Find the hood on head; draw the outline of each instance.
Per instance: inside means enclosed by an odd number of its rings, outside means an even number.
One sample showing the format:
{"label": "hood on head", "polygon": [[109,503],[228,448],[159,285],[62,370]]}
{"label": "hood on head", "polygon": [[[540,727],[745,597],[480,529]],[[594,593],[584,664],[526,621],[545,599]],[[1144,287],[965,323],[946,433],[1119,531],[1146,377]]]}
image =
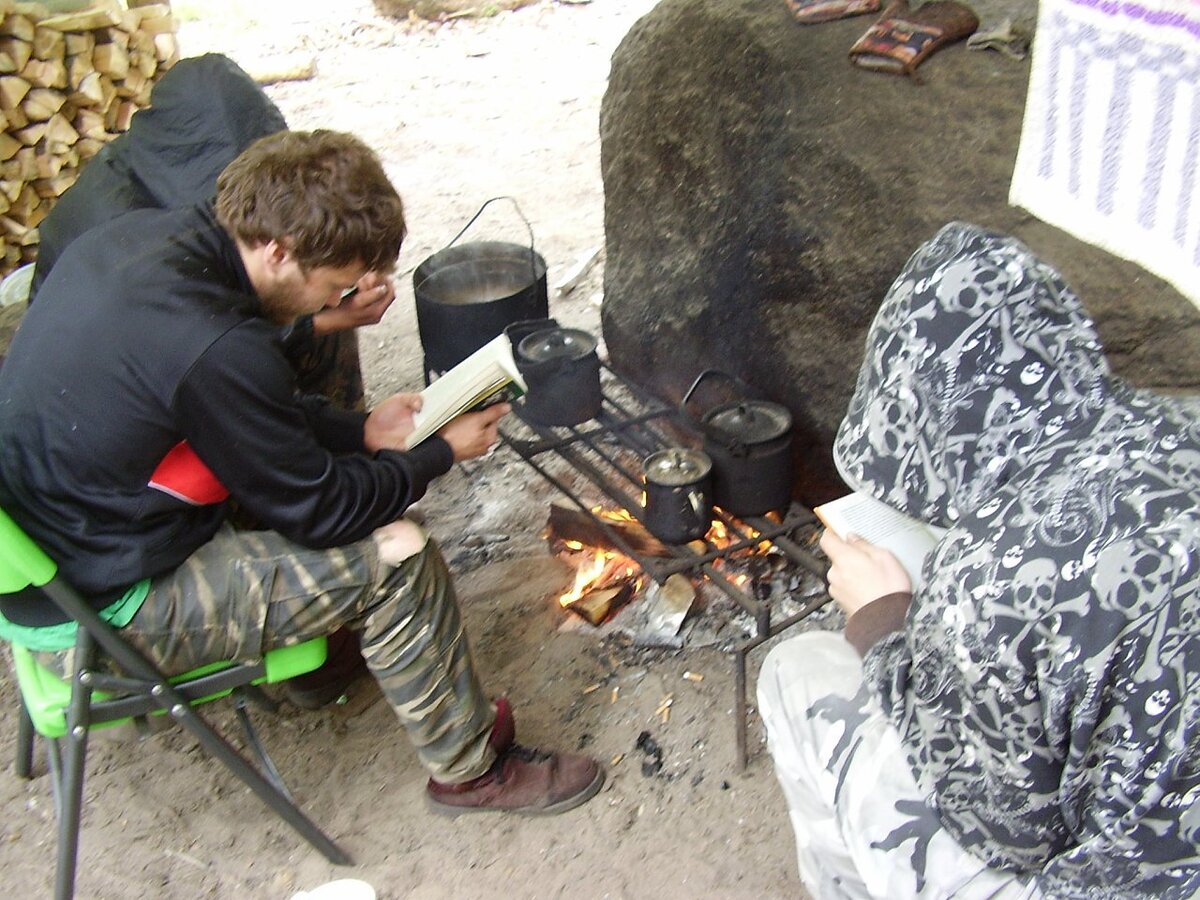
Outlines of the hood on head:
{"label": "hood on head", "polygon": [[1021,242],[965,223],[950,223],[915,253],[890,289],[868,333],[865,356],[852,401],[835,440],[834,461],[847,484],[924,521],[945,527],[978,506],[1044,447],[1094,415],[1110,395],[1110,373],[1093,325],[1077,298],[1054,269],[1038,261]]}
{"label": "hood on head", "polygon": [[136,113],[124,138],[123,158],[134,175],[163,208],[176,208],[206,201],[213,197],[217,176],[239,153],[259,138],[287,129],[284,116],[255,81],[232,60],[218,53],[179,60],[152,89],[149,107]]}

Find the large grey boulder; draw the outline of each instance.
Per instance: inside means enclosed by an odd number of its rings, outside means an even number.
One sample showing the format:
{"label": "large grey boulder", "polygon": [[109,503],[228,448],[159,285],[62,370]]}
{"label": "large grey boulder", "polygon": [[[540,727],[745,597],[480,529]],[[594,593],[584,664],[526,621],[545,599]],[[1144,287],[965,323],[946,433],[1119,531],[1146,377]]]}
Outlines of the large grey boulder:
{"label": "large grey boulder", "polygon": [[[600,118],[607,246],[602,324],[610,360],[619,371],[674,402],[702,369],[715,367],[735,374],[792,410],[797,424],[798,495],[812,505],[842,491],[828,452],[853,388],[866,328],[890,283],[916,247],[950,220],[965,220],[1016,235],[1063,272],[1095,318],[1116,371],[1138,385],[1175,388],[1200,386],[1200,311],[1162,280],[1054,229],[1006,203],[1019,138],[1029,63],[957,44],[932,56],[918,69],[926,84],[850,66],[846,51],[874,18],[869,16],[810,26],[794,23],[782,0],[665,0],[633,27],[616,52]],[[992,0],[974,5],[986,25],[1007,13],[1032,17],[1032,8],[1009,10]]]}

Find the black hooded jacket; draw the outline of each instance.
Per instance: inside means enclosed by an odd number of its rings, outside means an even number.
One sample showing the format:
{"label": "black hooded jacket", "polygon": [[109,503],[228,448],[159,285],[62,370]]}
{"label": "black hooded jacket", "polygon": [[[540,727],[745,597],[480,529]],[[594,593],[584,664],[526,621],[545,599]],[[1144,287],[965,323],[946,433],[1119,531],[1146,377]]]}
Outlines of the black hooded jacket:
{"label": "black hooded jacket", "polygon": [[[318,398],[297,399],[294,372],[283,354],[279,327],[264,317],[235,245],[207,204],[180,210],[140,210],[93,229],[74,242],[46,280],[39,301],[28,310],[0,373],[0,504],[59,564],[66,578],[100,602],[138,580],[172,570],[212,536],[226,519],[228,496],[266,528],[308,547],[327,548],[359,540],[401,515],[452,462],[451,447],[437,436],[409,452],[364,452],[362,414],[336,411]],[[3,606],[4,616],[19,624],[46,624],[46,609]]]}
{"label": "black hooded jacket", "polygon": [[63,194],[39,228],[40,239],[31,292],[33,298],[67,246],[85,232],[131,210],[150,208],[175,209],[212,200],[218,175],[243,150],[259,138],[287,129],[285,118],[259,85],[231,59],[217,53],[182,59],[157,82],[151,94],[151,105],[134,116],[128,131],[108,144],[84,167],[77,182]]}

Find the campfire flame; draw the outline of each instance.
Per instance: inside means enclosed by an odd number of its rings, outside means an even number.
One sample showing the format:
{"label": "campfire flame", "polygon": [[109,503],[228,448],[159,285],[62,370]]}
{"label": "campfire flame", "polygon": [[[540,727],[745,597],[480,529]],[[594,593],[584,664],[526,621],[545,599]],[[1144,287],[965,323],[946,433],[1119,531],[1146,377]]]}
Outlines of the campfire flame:
{"label": "campfire flame", "polygon": [[[559,597],[561,607],[568,608],[592,592],[602,590],[632,579],[634,593],[640,590],[642,577],[635,561],[616,551],[588,546],[574,540],[562,541],[562,546],[577,557],[576,575],[572,588]],[[715,549],[723,549],[738,540],[738,536],[731,533],[723,521],[715,518],[704,540]],[[607,510],[599,506],[591,508],[592,513],[598,517],[614,523],[637,523],[636,518],[625,509]],[[772,547],[768,540],[738,551],[737,556],[766,554]],[[729,578],[735,585],[744,586],[750,577],[739,573]],[[758,532],[745,525],[745,532],[750,539],[758,538]],[[724,567],[725,560],[719,558],[712,563],[716,568]]]}
{"label": "campfire flame", "polygon": [[[638,565],[627,556],[618,552],[588,547],[577,541],[565,541],[563,545],[574,553],[589,554],[577,567],[574,584],[571,589],[558,598],[560,605],[565,608],[578,601],[587,594],[635,577],[638,572]],[[606,510],[595,506],[591,511],[598,517],[614,522],[632,522],[636,519],[625,510]]]}

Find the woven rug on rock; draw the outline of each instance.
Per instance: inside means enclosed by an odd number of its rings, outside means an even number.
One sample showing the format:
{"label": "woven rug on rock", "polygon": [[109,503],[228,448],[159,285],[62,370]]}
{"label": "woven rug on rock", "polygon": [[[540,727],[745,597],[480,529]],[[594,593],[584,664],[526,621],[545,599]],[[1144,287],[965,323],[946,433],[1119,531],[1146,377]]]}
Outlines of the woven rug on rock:
{"label": "woven rug on rock", "polygon": [[1200,306],[1200,187],[1196,179],[1200,156],[1200,0],[1040,0],[1028,99],[1009,201],[1049,223],[1142,266],[1173,284],[1178,290]]}

